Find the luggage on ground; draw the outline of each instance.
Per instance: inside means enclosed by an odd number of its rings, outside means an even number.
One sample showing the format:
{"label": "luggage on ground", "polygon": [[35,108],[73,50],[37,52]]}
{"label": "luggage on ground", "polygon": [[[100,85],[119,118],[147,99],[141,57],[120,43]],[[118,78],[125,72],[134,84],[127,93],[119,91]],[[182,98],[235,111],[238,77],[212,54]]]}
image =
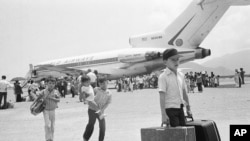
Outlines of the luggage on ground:
{"label": "luggage on ground", "polygon": [[141,141],[196,141],[195,135],[195,131],[194,127],[153,127],[149,128],[142,128],[141,131]]}
{"label": "luggage on ground", "polygon": [[196,141],[221,141],[220,135],[215,122],[211,120],[193,120],[193,117],[191,121],[187,121],[187,126],[193,126],[195,127]]}

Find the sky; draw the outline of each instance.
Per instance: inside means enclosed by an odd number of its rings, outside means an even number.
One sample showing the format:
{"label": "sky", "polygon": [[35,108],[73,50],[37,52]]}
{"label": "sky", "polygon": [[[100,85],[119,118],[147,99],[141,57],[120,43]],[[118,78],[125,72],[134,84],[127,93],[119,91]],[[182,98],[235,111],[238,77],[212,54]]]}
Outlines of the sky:
{"label": "sky", "polygon": [[[34,64],[50,60],[87,54],[117,49],[130,48],[129,41],[129,37],[135,35],[162,30],[170,24],[188,5],[193,0],[99,0],[0,0],[0,75],[6,75],[8,80],[14,77],[21,76],[25,76],[29,69],[29,64]],[[250,49],[250,29],[249,31],[250,18],[247,13],[250,13],[250,6],[242,6],[240,7],[231,7],[225,14],[203,42],[200,47],[211,49],[213,55],[199,62],[202,62],[217,57],[239,51]]]}

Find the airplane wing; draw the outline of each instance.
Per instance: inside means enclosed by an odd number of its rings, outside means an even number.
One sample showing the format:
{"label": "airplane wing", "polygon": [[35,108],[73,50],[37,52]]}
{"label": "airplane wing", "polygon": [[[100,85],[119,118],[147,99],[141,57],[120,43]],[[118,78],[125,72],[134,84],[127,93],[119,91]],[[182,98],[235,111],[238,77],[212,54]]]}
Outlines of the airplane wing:
{"label": "airplane wing", "polygon": [[39,68],[35,70],[38,70],[36,71],[42,70],[46,70],[55,71],[67,74],[68,75],[78,75],[82,72],[84,72],[83,70],[70,68],[61,66],[50,65],[50,64],[48,65],[42,65],[36,66]]}

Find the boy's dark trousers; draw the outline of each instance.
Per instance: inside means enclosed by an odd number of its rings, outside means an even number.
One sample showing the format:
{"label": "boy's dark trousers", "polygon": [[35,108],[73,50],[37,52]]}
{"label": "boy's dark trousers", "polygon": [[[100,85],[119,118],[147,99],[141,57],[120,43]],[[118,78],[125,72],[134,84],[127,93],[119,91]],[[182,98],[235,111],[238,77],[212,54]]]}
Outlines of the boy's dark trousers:
{"label": "boy's dark trousers", "polygon": [[99,141],[103,141],[104,139],[106,126],[105,123],[105,119],[104,117],[101,121],[98,114],[94,112],[96,112],[96,111],[89,109],[88,108],[89,121],[87,125],[84,133],[83,136],[84,139],[89,140],[89,139],[91,136],[93,132],[95,123],[97,118],[99,122]]}
{"label": "boy's dark trousers", "polygon": [[185,126],[186,124],[185,116],[184,114],[183,107],[183,103],[182,105],[181,103],[180,108],[171,108],[165,109],[167,115],[168,115],[170,122],[171,127],[181,126]]}

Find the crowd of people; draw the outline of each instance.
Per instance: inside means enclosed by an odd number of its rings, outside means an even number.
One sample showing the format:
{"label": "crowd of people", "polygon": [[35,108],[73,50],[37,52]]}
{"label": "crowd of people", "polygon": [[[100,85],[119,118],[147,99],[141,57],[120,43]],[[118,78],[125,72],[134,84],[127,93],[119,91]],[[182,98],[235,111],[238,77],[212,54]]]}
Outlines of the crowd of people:
{"label": "crowd of people", "polygon": [[[91,85],[94,89],[98,84],[97,80],[98,74],[97,69],[92,72],[90,68],[86,74],[83,73],[76,77],[71,76],[69,77],[65,77],[57,78],[56,84],[55,88],[59,91],[60,96],[64,99],[67,94],[72,94],[72,97],[75,97],[75,95],[79,95],[79,101],[83,102],[82,96],[79,91],[80,86],[81,82],[81,77],[87,74],[90,77]],[[121,78],[116,80],[115,87],[117,90],[117,92],[126,92],[130,91],[132,92],[135,90],[147,88],[158,88],[158,76],[154,73],[150,74],[133,76],[125,76],[125,75]],[[198,72],[194,72],[190,71],[185,74],[185,80],[187,88],[188,93],[194,93],[196,87],[198,92],[202,92],[204,87],[216,87],[220,85],[220,75],[215,75],[212,71],[210,75],[206,71]],[[6,80],[6,76],[2,76],[1,84],[2,83],[8,87],[13,87],[14,89],[15,98],[16,102],[29,101],[33,101],[36,97],[36,93],[44,89],[45,89],[45,83],[44,78],[36,82],[33,80],[28,81],[27,87],[28,89],[28,95],[22,96],[24,92],[23,91],[18,80],[13,84]],[[245,72],[242,67],[239,70],[235,69],[234,79],[235,83],[235,86],[240,88],[245,83],[244,78]],[[7,108],[8,104],[7,97],[7,91],[4,87],[0,92],[0,106],[3,98],[3,104],[0,108]]]}
{"label": "crowd of people", "polygon": [[[150,74],[133,76],[125,76],[125,75],[121,78],[116,80],[115,87],[117,90],[117,92],[126,92],[130,91],[132,92],[135,90],[147,88],[158,88],[158,76],[154,73]],[[198,92],[202,92],[204,87],[216,87],[220,85],[220,75],[215,75],[212,71],[210,75],[206,71],[198,72],[194,72],[190,71],[185,74],[185,80],[187,87],[187,93],[194,93],[197,87]],[[45,89],[45,83],[44,78],[36,82],[33,80],[28,81],[27,87],[28,89],[28,95],[22,96],[24,92],[23,91],[19,81],[17,79],[14,84],[12,84],[6,80],[6,76],[2,76],[2,82],[8,87],[13,87],[14,89],[15,98],[16,102],[29,101],[33,101],[36,97],[36,93],[44,89]],[[75,97],[75,95],[79,95],[79,101],[83,102],[82,96],[79,91],[79,85],[81,82],[81,77],[86,74],[82,73],[76,77],[71,76],[69,77],[65,77],[57,78],[56,84],[55,88],[59,91],[60,96],[64,99],[67,94],[72,94],[72,97]],[[235,83],[235,86],[240,88],[245,83],[244,78],[245,72],[242,67],[239,70],[235,69],[234,79]],[[91,84],[93,88],[98,85],[97,81],[98,73],[96,69],[92,72],[90,68],[86,73],[90,78]],[[7,91],[2,88],[0,96],[0,105],[2,102],[2,98],[4,104],[0,108],[7,108],[8,104],[7,97]]]}
{"label": "crowd of people", "polygon": [[[192,92],[194,93],[194,90],[197,86],[198,92],[202,92],[204,87],[218,87],[220,84],[220,75],[215,75],[212,71],[210,75],[206,72],[208,71],[196,72],[192,72],[192,71],[190,72],[185,74],[185,80],[187,85],[187,89],[189,93]],[[235,86],[240,88],[241,86],[241,85],[245,84],[244,78],[245,72],[242,67],[241,69],[240,67],[240,71],[237,70],[239,69],[235,69],[234,79],[235,83]]]}
{"label": "crowd of people", "polygon": [[190,72],[185,74],[185,80],[187,87],[187,89],[188,93],[193,92],[194,94],[194,88],[196,87],[198,88],[198,92],[202,92],[203,91],[203,87],[216,87],[220,85],[220,75],[215,75],[212,71],[210,75],[206,72],[208,71],[196,72],[192,72],[192,71]]}
{"label": "crowd of people", "polygon": [[117,92],[125,92],[129,91],[133,92],[134,90],[148,88],[157,88],[158,86],[158,78],[156,74],[149,74],[145,75],[129,76],[125,76],[125,75],[121,78],[117,80],[116,79],[116,83],[115,87],[117,90]]}

